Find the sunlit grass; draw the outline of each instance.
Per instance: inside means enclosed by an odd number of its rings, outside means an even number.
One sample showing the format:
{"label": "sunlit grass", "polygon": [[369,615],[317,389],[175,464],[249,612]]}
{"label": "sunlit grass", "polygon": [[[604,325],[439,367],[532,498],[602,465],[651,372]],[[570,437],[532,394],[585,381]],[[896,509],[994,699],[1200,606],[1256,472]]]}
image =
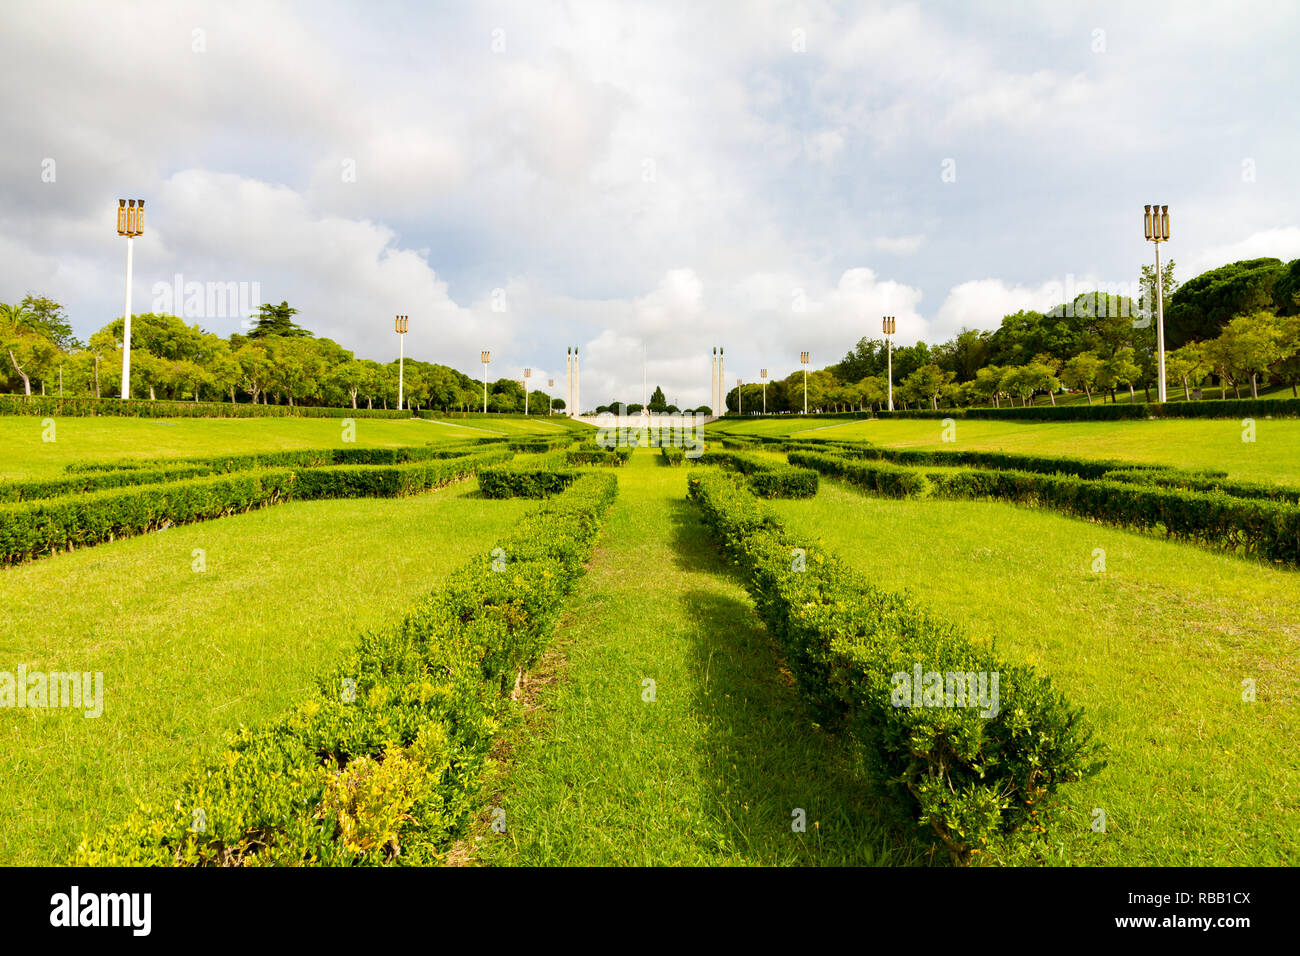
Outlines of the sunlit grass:
{"label": "sunlit grass", "polygon": [[[121,541],[0,571],[0,670],[101,671],[104,676],[104,714],[95,720],[67,710],[0,709],[0,864],[66,863],[84,827],[103,825],[122,816],[137,798],[165,797],[193,756],[213,751],[240,724],[254,725],[273,718],[305,695],[314,676],[357,640],[361,631],[394,619],[474,554],[482,552],[530,506],[521,501],[486,501],[472,481],[412,498],[300,502]],[[194,549],[203,549],[206,571],[193,571]]]}
{"label": "sunlit grass", "polygon": [[[1054,862],[1112,865],[1300,864],[1300,604],[1300,573],[1008,504],[959,501],[898,501],[867,497],[828,480],[815,500],[773,502],[792,530],[824,542],[883,588],[912,590],[920,601],[961,624],[978,640],[991,642],[1006,659],[1034,663],[1087,710],[1109,752],[1110,766],[1097,778],[1062,791],[1068,810],[1053,838],[1059,843]],[[1094,807],[1106,811],[1106,833],[1092,832]],[[1257,701],[1243,702],[1243,680],[1255,681]],[[1092,571],[1098,548],[1105,552],[1105,572]]]}

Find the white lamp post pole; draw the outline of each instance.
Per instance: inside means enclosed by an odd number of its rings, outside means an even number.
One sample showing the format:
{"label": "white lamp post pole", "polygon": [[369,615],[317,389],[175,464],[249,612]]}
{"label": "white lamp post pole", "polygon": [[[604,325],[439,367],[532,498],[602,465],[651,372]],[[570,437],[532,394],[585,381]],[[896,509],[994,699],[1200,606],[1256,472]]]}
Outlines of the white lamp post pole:
{"label": "white lamp post pole", "polygon": [[119,235],[127,238],[126,273],[123,338],[123,356],[121,394],[123,401],[130,398],[131,311],[133,254],[133,238],[142,234],[144,218],[143,200],[119,200],[117,231]]}
{"label": "white lamp post pole", "polygon": [[1158,402],[1165,403],[1167,399],[1163,318],[1163,280],[1160,263],[1159,244],[1169,239],[1169,218],[1167,205],[1160,206],[1146,205],[1144,219],[1145,238],[1155,244],[1155,276],[1157,296],[1157,348],[1158,370]]}
{"label": "white lamp post pole", "polygon": [[760,375],[762,382],[762,411],[765,416],[766,413],[765,393],[767,374],[767,369],[765,368],[760,370]]}
{"label": "white lamp post pole", "polygon": [[404,408],[404,339],[408,324],[408,316],[402,315],[396,315],[395,330],[399,336],[399,386],[398,409]]}
{"label": "white lamp post pole", "polygon": [[807,416],[807,368],[810,358],[810,353],[804,350],[801,354],[801,363],[803,367],[804,379],[804,391],[803,414]]}
{"label": "white lamp post pole", "polygon": [[524,378],[523,383],[525,395],[525,415],[528,416],[528,401],[529,397],[528,392],[528,382],[531,372],[531,368],[525,368],[524,373]]}
{"label": "white lamp post pole", "polygon": [[481,353],[481,361],[483,365],[483,382],[484,388],[483,411],[486,415],[488,408],[488,387],[487,383],[488,367],[490,359],[490,351],[484,349]]}
{"label": "white lamp post pole", "polygon": [[738,401],[738,416],[743,414],[743,380],[739,378],[737,379]]}
{"label": "white lamp post pole", "polygon": [[548,417],[553,413],[553,396],[551,391],[554,387],[555,382],[553,378],[548,378]]}
{"label": "white lamp post pole", "polygon": [[888,409],[891,413],[894,409],[892,389],[892,337],[896,330],[896,317],[889,316],[883,318],[883,331],[887,345],[887,370],[888,392]]}

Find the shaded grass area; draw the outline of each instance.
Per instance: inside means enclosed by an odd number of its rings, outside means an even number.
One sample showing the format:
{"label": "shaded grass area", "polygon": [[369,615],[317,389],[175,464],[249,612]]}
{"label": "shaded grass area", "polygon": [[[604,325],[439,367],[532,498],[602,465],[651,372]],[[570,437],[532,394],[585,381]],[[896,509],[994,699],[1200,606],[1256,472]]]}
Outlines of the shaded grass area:
{"label": "shaded grass area", "polygon": [[[855,747],[815,727],[744,591],[718,553],[685,495],[686,469],[662,468],[653,450],[639,450],[619,474],[620,494],[591,568],[574,595],[558,636],[564,660],[557,679],[543,684],[533,707],[506,736],[509,758],[493,802],[507,813],[504,835],[480,824],[473,858],[492,864],[549,865],[911,864],[930,860],[929,846],[916,842],[915,827],[878,793]],[[806,815],[806,833],[791,828],[800,810]]]}
{"label": "shaded grass area", "polygon": [[[912,590],[920,600],[1014,660],[1033,663],[1060,685],[1076,705],[1084,705],[1108,750],[1109,767],[1099,776],[1061,791],[1063,814],[1043,858],[1048,862],[1091,865],[1296,865],[1300,856],[1300,573],[1043,512],[987,502],[886,500],[863,496],[835,482],[825,482],[816,500],[772,502],[792,531],[825,542],[881,587]],[[1106,833],[1093,832],[1094,808],[1105,810]],[[1243,702],[1243,680],[1255,682],[1256,701]],[[1093,572],[1097,549],[1104,550],[1105,570]]]}
{"label": "shaded grass area", "polygon": [[963,419],[955,422],[955,443],[942,441],[942,419],[853,420],[792,417],[730,424],[718,427],[733,435],[757,434],[809,439],[866,440],[883,446],[949,450],[992,450],[1151,462],[1187,468],[1215,468],[1225,470],[1233,477],[1300,485],[1300,419],[1255,419],[1255,442],[1244,442],[1240,419],[1203,419],[1103,422],[1052,422],[1036,423]]}
{"label": "shaded grass area", "polygon": [[[484,500],[471,481],[412,498],[300,502],[107,544],[0,571],[0,670],[103,671],[104,713],[93,720],[69,710],[0,709],[0,865],[66,863],[82,832],[120,817],[134,802],[168,792],[193,757],[212,752],[234,728],[269,721],[305,695],[315,674],[356,642],[361,631],[394,619],[475,553],[486,552],[529,506],[526,502]],[[205,572],[194,571],[195,548],[204,550]]]}

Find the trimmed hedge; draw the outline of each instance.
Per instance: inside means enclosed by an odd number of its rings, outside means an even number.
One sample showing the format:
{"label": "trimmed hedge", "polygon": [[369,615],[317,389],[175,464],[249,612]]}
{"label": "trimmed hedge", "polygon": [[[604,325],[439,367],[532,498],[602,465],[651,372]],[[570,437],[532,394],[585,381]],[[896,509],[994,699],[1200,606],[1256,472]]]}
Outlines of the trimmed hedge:
{"label": "trimmed hedge", "polygon": [[742,452],[726,451],[718,452],[714,451],[701,459],[706,464],[717,464],[734,470],[746,476],[748,486],[755,494],[765,498],[804,498],[816,496],[818,488],[818,476],[816,471],[765,460]]}
{"label": "trimmed hedge", "polygon": [[947,418],[1028,420],[1033,421],[1103,421],[1160,418],[1198,418],[1291,417],[1300,416],[1300,398],[1267,398],[1262,399],[1206,400],[1190,402],[1106,404],[1087,405],[1083,404],[1033,406],[1025,407],[879,411],[876,418],[912,418],[935,419]]}
{"label": "trimmed hedge", "polygon": [[478,473],[479,488],[485,497],[494,499],[511,498],[543,498],[561,493],[578,479],[580,471],[564,467],[560,455],[549,455],[536,461],[526,463],[516,462],[480,469]]}
{"label": "trimmed hedge", "polygon": [[1111,480],[1092,480],[1076,476],[972,469],[941,473],[913,472],[909,479],[898,466],[860,462],[813,453],[791,452],[790,459],[872,491],[899,497],[933,495],[952,498],[991,499],[1044,507],[1122,527],[1128,527],[1291,564],[1300,564],[1300,506],[1288,502],[1235,497],[1222,491],[1200,491]]}
{"label": "trimmed hedge", "polygon": [[243,418],[280,417],[329,418],[375,418],[410,419],[413,413],[407,410],[363,409],[208,402],[192,402],[110,398],[0,395],[0,414],[58,417],[113,416],[152,418],[180,417]]}
{"label": "trimmed hedge", "polygon": [[481,467],[506,459],[510,454],[503,450],[443,461],[418,462],[394,466],[347,466],[338,468],[251,470],[159,484],[129,487],[0,506],[0,564],[7,564],[179,525],[231,515],[288,500],[372,496],[400,496],[434,488],[471,475]]}
{"label": "trimmed hedge", "polygon": [[220,758],[194,764],[172,796],[153,805],[139,805],[120,823],[82,839],[74,862],[81,866],[436,864],[479,809],[489,750],[516,676],[551,639],[564,599],[582,573],[618,485],[613,475],[591,473],[579,478],[569,490],[526,515],[492,553],[474,559],[410,611],[401,622],[363,634],[358,647],[320,681],[316,693],[270,727],[237,732]]}
{"label": "trimmed hedge", "polygon": [[[724,475],[696,473],[688,477],[689,492],[718,541],[741,567],[746,587],[802,691],[824,725],[849,732],[875,760],[882,775],[915,810],[919,823],[932,831],[957,862],[968,862],[972,854],[999,836],[1044,826],[1048,799],[1061,785],[1098,772],[1097,747],[1081,716],[1051,684],[1028,667],[1002,664],[988,648],[973,644],[958,627],[921,607],[908,595],[887,592],[871,584],[829,552],[789,535],[767,507]],[[911,678],[919,667],[923,674],[984,675],[988,689],[997,675],[996,705],[980,708],[936,705],[899,692],[899,674]]]}
{"label": "trimmed hedge", "polygon": [[1225,474],[1213,475],[1192,473],[1171,469],[1120,469],[1106,472],[1103,479],[1138,484],[1152,484],[1195,491],[1219,492],[1240,498],[1261,499],[1300,504],[1300,488],[1242,480],[1228,480]]}
{"label": "trimmed hedge", "polygon": [[670,466],[682,466],[686,460],[684,450],[681,446],[661,445],[659,449],[661,462]]}
{"label": "trimmed hedge", "polygon": [[120,459],[100,462],[72,462],[65,466],[65,471],[72,473],[192,466],[206,466],[217,472],[229,472],[257,468],[298,467],[317,467],[341,464],[394,464],[459,457],[477,453],[483,446],[506,448],[499,442],[484,442],[387,447],[355,447],[307,449],[252,453],[237,455],[177,458]]}
{"label": "trimmed hedge", "polygon": [[565,463],[572,466],[593,465],[613,467],[622,467],[629,461],[634,449],[630,447],[620,447],[611,449],[584,447],[579,449],[566,452],[564,456]]}

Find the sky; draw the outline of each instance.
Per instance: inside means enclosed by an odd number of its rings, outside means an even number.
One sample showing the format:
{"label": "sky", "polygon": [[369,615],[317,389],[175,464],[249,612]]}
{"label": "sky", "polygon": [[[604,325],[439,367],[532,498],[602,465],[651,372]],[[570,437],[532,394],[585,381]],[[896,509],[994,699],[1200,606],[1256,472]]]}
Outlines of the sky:
{"label": "sky", "polygon": [[133,312],[170,311],[223,336],[248,325],[239,303],[290,302],[302,324],[372,360],[396,358],[395,313],[411,316],[405,354],[480,375],[479,350],[491,349],[490,378],[523,376],[562,395],[565,348],[581,349],[584,406],[641,399],[643,346],[650,383],[683,408],[708,403],[711,348],[726,348],[728,384],[790,374],[808,349],[815,369],[837,361],[862,335],[879,336],[881,315],[897,316],[897,343],[940,342],[964,327],[994,329],[1009,311],[1051,308],[1073,290],[1131,287],[1155,251],[1142,235],[1142,205],[1168,203],[1177,279],[1251,256],[1300,257],[1300,5],[1288,2],[996,3],[556,2],[472,3],[41,3],[0,5],[0,302],[31,292],[60,300],[82,339],[124,312],[125,243],[114,231],[118,198],[146,199],[145,234],[134,243]]}

